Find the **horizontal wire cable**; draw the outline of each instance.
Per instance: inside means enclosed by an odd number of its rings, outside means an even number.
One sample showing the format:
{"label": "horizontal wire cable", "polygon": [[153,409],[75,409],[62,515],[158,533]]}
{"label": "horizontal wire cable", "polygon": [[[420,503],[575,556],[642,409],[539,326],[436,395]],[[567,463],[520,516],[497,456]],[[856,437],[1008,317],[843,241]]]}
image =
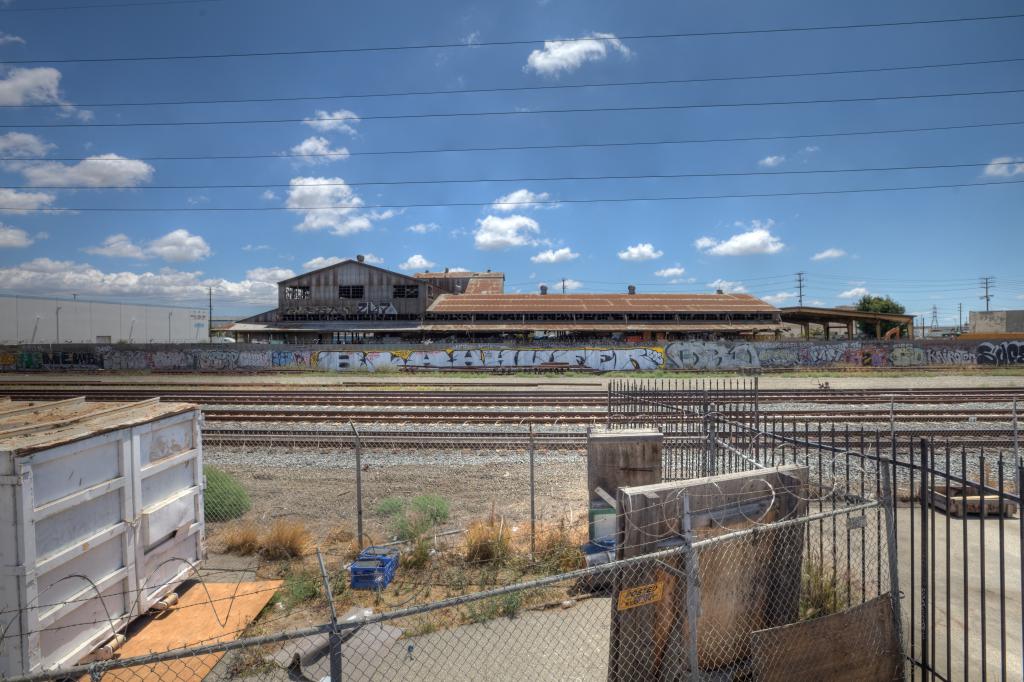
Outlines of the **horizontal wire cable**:
{"label": "horizontal wire cable", "polygon": [[[639,197],[618,197],[500,202],[512,206],[521,205],[525,206],[544,205],[649,202],[718,199],[832,195],[976,187],[1001,185],[1006,186],[1024,183],[1024,179],[971,183],[960,183],[891,187],[764,193]],[[318,211],[394,209],[448,207],[485,207],[493,205],[493,201],[479,202],[414,203],[400,204],[346,204],[318,206],[204,207],[82,207],[70,208],[52,207],[44,208],[0,207],[0,211],[27,213],[122,212],[213,212]],[[319,185],[297,185],[297,187],[316,187]]]}
{"label": "horizontal wire cable", "polygon": [[[728,81],[830,76],[935,69],[1023,62],[1024,57],[992,59],[917,65],[875,67],[837,70],[694,78],[593,83],[473,88],[450,90],[432,90],[385,92],[242,98],[108,102],[76,102],[75,106],[92,108],[257,103],[330,100],[473,94],[623,87],[676,85]],[[68,104],[58,103],[31,103],[27,104],[0,104],[0,109],[64,108]]]}
{"label": "horizontal wire cable", "polygon": [[400,180],[323,182],[312,185],[294,185],[290,183],[214,184],[200,185],[137,185],[97,186],[39,185],[0,185],[0,189],[25,190],[115,190],[130,189],[143,190],[214,189],[251,189],[302,186],[328,187],[335,186],[390,186],[413,185],[539,182],[574,181],[637,180],[675,179],[697,177],[730,177],[802,175],[944,169],[1016,165],[1021,162],[1011,160],[982,162],[836,169],[724,172],[696,172],[660,174],[582,176],[546,176],[507,178],[466,178],[423,180]]}
{"label": "horizontal wire cable", "polygon": [[141,8],[172,5],[189,5],[223,2],[227,0],[156,0],[149,2],[116,2],[93,4],[52,6],[30,7],[13,7],[0,9],[0,16],[15,13],[38,13],[52,11],[81,10],[115,8]]}
{"label": "horizontal wire cable", "polygon": [[793,100],[778,100],[755,102],[717,103],[665,105],[644,105],[613,107],[580,107],[556,109],[514,110],[497,110],[474,112],[432,112],[405,114],[390,114],[310,118],[229,119],[194,121],[148,121],[93,123],[76,122],[3,124],[0,128],[22,129],[87,128],[166,127],[298,123],[360,123],[368,121],[480,117],[499,116],[519,116],[578,113],[603,113],[669,111],[718,108],[736,108],[774,106],[794,106],[814,104],[837,104],[866,102],[901,101],[961,97],[988,96],[1023,93],[1024,88],[903,95]]}
{"label": "horizontal wire cable", "polygon": [[[140,156],[133,159],[146,161],[241,160],[267,158],[345,158],[354,156],[409,155],[445,153],[466,153],[504,151],[521,151],[673,145],[791,140],[796,139],[823,139],[841,137],[882,135],[992,128],[1024,125],[1024,120],[913,128],[882,129],[823,133],[808,133],[785,135],[737,137],[727,138],[697,138],[642,141],[581,143],[538,145],[476,147],[460,147],[425,149],[353,151],[306,154],[286,152],[255,154],[224,155]],[[89,161],[93,163],[112,162],[116,163],[125,162],[125,158],[18,156],[2,156],[0,161],[29,162],[59,161],[70,162]]]}
{"label": "horizontal wire cable", "polygon": [[919,26],[1010,20],[1024,18],[1024,13],[1007,13],[1009,14],[864,23],[806,26],[796,26],[718,31],[658,33],[653,34],[601,35],[586,36],[579,38],[541,38],[472,42],[467,41],[395,45],[239,52],[205,53],[182,55],[139,55],[133,56],[45,58],[39,59],[5,60],[7,64],[103,63],[122,62],[173,61],[239,58],[387,52],[443,49],[496,47],[540,44],[544,43],[569,44],[580,42],[604,42],[628,40],[676,39],[771,34]]}

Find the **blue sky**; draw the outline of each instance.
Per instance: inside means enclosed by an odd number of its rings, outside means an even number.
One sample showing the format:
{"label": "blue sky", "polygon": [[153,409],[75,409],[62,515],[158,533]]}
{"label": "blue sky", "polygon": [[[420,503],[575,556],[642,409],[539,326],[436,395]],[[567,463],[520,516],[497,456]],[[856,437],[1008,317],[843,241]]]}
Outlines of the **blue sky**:
{"label": "blue sky", "polygon": [[[488,268],[506,272],[506,290],[535,291],[541,282],[578,291],[705,291],[718,287],[748,291],[783,306],[795,304],[795,272],[806,272],[805,303],[848,304],[864,291],[891,295],[917,314],[937,306],[943,324],[981,305],[979,277],[995,276],[993,309],[1023,307],[1024,124],[870,135],[579,148],[403,154],[375,153],[460,147],[531,146],[777,137],[1024,121],[1024,93],[790,105],[530,114],[534,110],[645,107],[901,96],[1024,89],[1024,61],[898,71],[668,84],[383,97],[351,95],[720,78],[1024,59],[1024,18],[880,28],[651,39],[643,35],[907,21],[1016,13],[1014,2],[841,3],[747,2],[628,3],[560,0],[495,3],[340,3],[328,0],[235,0],[55,11],[15,11],[56,5],[101,4],[98,0],[11,0],[0,6],[0,57],[8,61],[0,78],[1,171],[0,291],[191,303],[205,300],[206,286],[214,286],[216,314],[237,314],[273,307],[276,280],[337,258],[369,253],[390,269]],[[81,58],[307,50],[436,43],[466,45],[453,48],[189,60],[74,62]],[[395,184],[402,181],[677,175],[704,177]],[[326,97],[342,97],[242,103],[105,106],[130,102]],[[976,183],[977,187],[813,195],[798,193]],[[237,121],[289,118],[287,122],[127,127],[138,122]],[[387,118],[406,115],[486,111],[524,112],[498,116]],[[577,200],[710,196],[726,198],[585,203]],[[792,173],[937,165],[960,167],[866,172]],[[160,160],[151,157],[241,155],[263,158]],[[478,43],[536,40],[502,47]],[[277,186],[212,189],[222,184]],[[340,204],[359,208],[303,210]]]}

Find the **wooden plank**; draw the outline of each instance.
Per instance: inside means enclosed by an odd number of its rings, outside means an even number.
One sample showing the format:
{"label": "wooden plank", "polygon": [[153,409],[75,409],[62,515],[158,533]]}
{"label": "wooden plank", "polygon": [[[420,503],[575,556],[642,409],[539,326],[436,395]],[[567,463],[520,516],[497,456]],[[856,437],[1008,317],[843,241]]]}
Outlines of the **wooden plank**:
{"label": "wooden plank", "polygon": [[[893,626],[891,597],[887,593],[862,604],[840,612],[801,622],[753,632],[751,636],[752,678],[768,682],[814,682],[825,679],[834,682],[878,682],[902,679],[901,658],[898,641]],[[822,645],[827,643],[827,655],[823,655]]]}

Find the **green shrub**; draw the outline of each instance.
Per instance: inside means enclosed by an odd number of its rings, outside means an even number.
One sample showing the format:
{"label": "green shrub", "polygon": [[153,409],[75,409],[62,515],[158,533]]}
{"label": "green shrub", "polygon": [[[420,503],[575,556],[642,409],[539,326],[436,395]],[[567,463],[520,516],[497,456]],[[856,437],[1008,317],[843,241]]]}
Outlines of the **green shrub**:
{"label": "green shrub", "polygon": [[300,569],[289,572],[285,577],[280,591],[281,599],[285,606],[290,608],[302,603],[312,601],[321,597],[322,593],[322,579],[318,571],[310,569]]}
{"label": "green shrub", "polygon": [[389,517],[404,512],[405,508],[405,501],[398,498],[385,498],[378,503],[377,510],[378,514]]}
{"label": "green shrub", "polygon": [[413,511],[420,514],[429,520],[430,524],[436,526],[447,522],[449,516],[450,506],[447,500],[438,495],[432,494],[417,496],[411,502],[411,506]]}
{"label": "green shrub", "polygon": [[437,495],[428,494],[415,497],[407,506],[404,500],[396,498],[386,498],[377,505],[377,512],[388,518],[387,524],[391,533],[401,541],[414,541],[430,531],[434,527],[447,521],[449,514],[449,503],[443,498]]}
{"label": "green shrub", "polygon": [[216,522],[232,520],[243,516],[251,507],[251,501],[246,491],[237,479],[215,467],[207,465],[203,468],[206,480],[206,488],[204,492],[204,513],[207,521]]}

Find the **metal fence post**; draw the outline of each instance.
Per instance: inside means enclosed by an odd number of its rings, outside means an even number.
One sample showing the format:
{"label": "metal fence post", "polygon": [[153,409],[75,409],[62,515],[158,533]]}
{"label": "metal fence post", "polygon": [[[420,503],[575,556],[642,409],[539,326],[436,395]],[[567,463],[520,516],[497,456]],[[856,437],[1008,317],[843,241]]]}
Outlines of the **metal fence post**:
{"label": "metal fence post", "polygon": [[535,494],[535,445],[532,426],[532,422],[529,425],[529,469],[530,491],[530,552],[531,562],[535,557],[536,521]]}
{"label": "metal fence post", "polygon": [[354,422],[350,421],[355,443],[355,460],[356,502],[357,534],[357,546],[359,550],[363,549],[364,532],[363,517],[362,490],[362,484],[361,480],[362,466],[361,462],[362,448],[361,439]]}
{"label": "metal fence post", "polygon": [[687,592],[688,650],[689,679],[694,680],[701,679],[699,664],[697,631],[700,606],[700,601],[697,558],[697,553],[693,548],[693,537],[689,495],[683,495],[682,499],[683,511],[683,524],[686,562]]}
{"label": "metal fence post", "polygon": [[932,671],[932,663],[929,658],[929,629],[928,625],[929,603],[929,536],[928,489],[926,473],[930,467],[929,463],[930,443],[923,437],[920,441],[921,461],[921,476],[919,501],[921,506],[920,513],[920,547],[921,553],[920,562],[921,576],[920,580],[921,590],[921,624],[920,628],[921,660],[925,671]]}
{"label": "metal fence post", "polygon": [[885,517],[888,558],[888,565],[890,588],[890,597],[892,605],[894,630],[896,635],[900,652],[903,653],[902,616],[900,598],[898,562],[898,551],[896,543],[896,533],[894,520],[895,510],[895,496],[892,489],[892,466],[889,461],[880,459],[882,467],[881,484]]}
{"label": "metal fence post", "polygon": [[332,629],[328,632],[330,676],[331,682],[340,682],[342,678],[342,665],[341,636],[338,626],[337,615],[333,599],[333,595],[329,579],[319,546],[316,551],[324,587],[325,596],[328,603]]}

